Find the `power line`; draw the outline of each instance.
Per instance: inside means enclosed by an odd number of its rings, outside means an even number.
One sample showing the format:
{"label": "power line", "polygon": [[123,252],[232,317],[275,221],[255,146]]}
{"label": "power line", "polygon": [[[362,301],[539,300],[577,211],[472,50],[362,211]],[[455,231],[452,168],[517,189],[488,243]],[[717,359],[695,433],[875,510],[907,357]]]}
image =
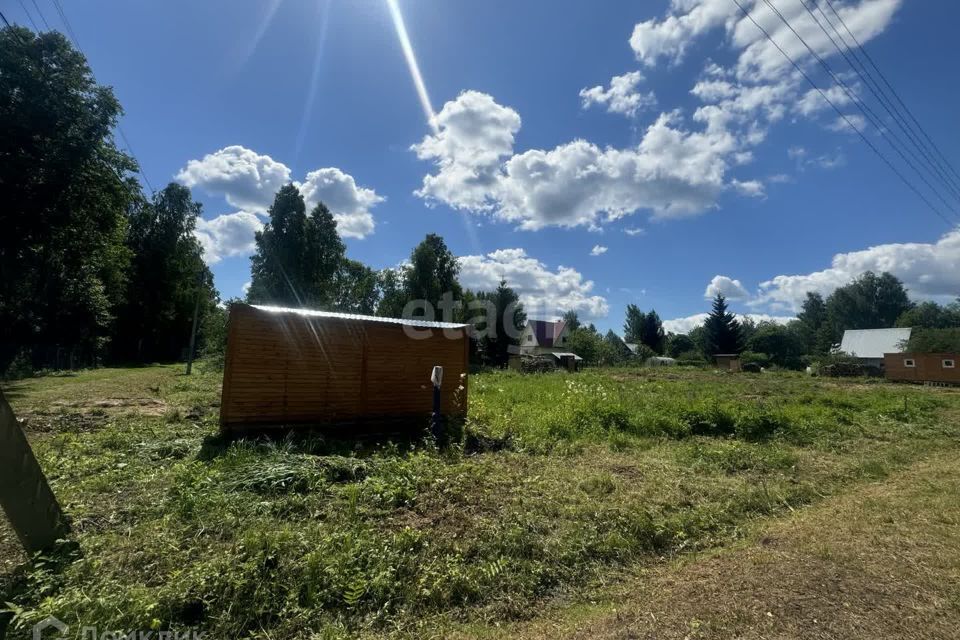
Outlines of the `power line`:
{"label": "power line", "polygon": [[[142,164],[136,154],[131,145],[121,124],[117,122],[116,128],[122,139],[124,144],[136,163],[138,172],[153,196],[156,193],[145,173],[142,168]],[[65,27],[70,38],[80,53],[86,57],[67,17],[59,0],[51,0]],[[93,74],[91,69],[91,76]]]}
{"label": "power line", "polygon": [[47,21],[36,0],[31,0],[32,3],[36,11],[45,27],[46,30],[49,31],[51,30],[48,22]]}
{"label": "power line", "polygon": [[35,32],[39,32],[39,29],[31,14],[22,0],[18,0],[21,7],[28,20],[33,27]]}
{"label": "power line", "polygon": [[938,208],[933,205],[884,155],[849,119],[825,93],[810,77],[800,66],[772,37],[767,30],[754,19],[738,0],[732,0],[740,10],[763,34],[796,70],[858,135],[863,142],[903,181],[905,185],[927,204],[932,211],[952,228],[955,224],[947,219]]}
{"label": "power line", "polygon": [[820,7],[816,5],[824,19],[845,47],[842,47],[821,22],[806,0],[800,0],[807,12],[817,25],[870,91],[916,149],[920,156],[919,159],[910,147],[906,147],[916,161],[923,163],[937,176],[947,191],[960,202],[960,189],[955,181],[948,174],[944,172],[939,162],[925,146],[905,120],[896,105],[892,104],[868,70],[858,67],[858,60],[847,53],[853,53],[846,41]]}
{"label": "power line", "polygon": [[[843,79],[837,76],[829,65],[807,42],[796,30],[770,0],[763,0],[766,5],[778,16],[783,23],[799,40],[807,50],[820,64],[837,84],[841,87],[848,97],[857,107],[868,121],[876,127],[881,135],[906,164],[911,168],[924,183],[944,204],[950,212],[957,216],[956,212],[950,203],[942,196],[940,192],[913,163],[904,154],[900,147],[904,144],[894,132],[885,130],[880,119],[870,107],[858,99]],[[891,138],[897,142],[895,145]],[[844,119],[850,124],[849,119]],[[862,134],[857,127],[857,132]]]}
{"label": "power line", "polygon": [[[825,0],[832,13],[850,36],[859,51],[875,70],[903,110],[910,118],[945,165],[956,178],[960,179],[960,175],[934,142],[906,104],[875,62],[847,25],[830,0]],[[851,52],[855,53],[851,47]]]}
{"label": "power line", "polygon": [[8,28],[11,27],[11,24],[7,19],[4,14],[0,10],[0,18],[3,22]]}

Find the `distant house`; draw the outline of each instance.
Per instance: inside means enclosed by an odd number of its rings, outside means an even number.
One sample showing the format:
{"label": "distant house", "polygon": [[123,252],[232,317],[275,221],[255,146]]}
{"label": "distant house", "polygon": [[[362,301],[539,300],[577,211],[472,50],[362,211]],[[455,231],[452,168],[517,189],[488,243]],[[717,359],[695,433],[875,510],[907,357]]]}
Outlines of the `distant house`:
{"label": "distant house", "polygon": [[549,354],[567,351],[565,345],[570,332],[564,321],[528,320],[520,339],[520,353],[526,355]]}
{"label": "distant house", "polygon": [[570,331],[568,325],[562,321],[528,320],[520,339],[520,355],[547,355],[553,357],[558,365],[569,370],[576,370],[582,361],[580,356],[569,351],[566,344]]}
{"label": "distant house", "polygon": [[939,383],[960,384],[960,369],[958,365],[960,354],[954,353],[886,353],[885,358],[885,375],[888,380],[931,383]]}
{"label": "distant house", "polygon": [[904,346],[911,336],[911,328],[888,328],[885,329],[845,330],[843,336],[839,351],[857,358],[861,364],[882,369],[884,365],[884,353],[899,353],[905,350]]}

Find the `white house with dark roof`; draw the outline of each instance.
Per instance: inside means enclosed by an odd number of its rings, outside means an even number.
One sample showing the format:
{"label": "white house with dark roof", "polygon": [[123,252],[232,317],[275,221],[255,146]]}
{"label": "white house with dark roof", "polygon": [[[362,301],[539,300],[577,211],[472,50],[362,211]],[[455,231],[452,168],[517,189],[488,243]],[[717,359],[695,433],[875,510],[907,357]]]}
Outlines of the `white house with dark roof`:
{"label": "white house with dark roof", "polygon": [[569,351],[566,345],[570,330],[568,325],[563,321],[528,320],[520,339],[520,355],[539,355],[552,356],[558,365],[571,371],[577,370],[582,362],[582,358],[578,355]]}
{"label": "white house with dark roof", "polygon": [[563,321],[528,320],[520,339],[520,353],[526,355],[549,354],[566,351],[565,343],[569,335],[568,325]]}

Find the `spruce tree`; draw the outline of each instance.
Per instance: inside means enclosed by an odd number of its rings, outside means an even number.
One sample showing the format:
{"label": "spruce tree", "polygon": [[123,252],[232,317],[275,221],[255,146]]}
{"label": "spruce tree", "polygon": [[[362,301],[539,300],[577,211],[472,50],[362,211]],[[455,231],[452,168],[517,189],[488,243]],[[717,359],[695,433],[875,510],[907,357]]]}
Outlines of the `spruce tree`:
{"label": "spruce tree", "polygon": [[706,351],[708,356],[719,354],[729,354],[740,353],[744,349],[740,325],[735,316],[729,312],[725,298],[722,294],[717,294],[710,313],[704,324],[704,332]]}

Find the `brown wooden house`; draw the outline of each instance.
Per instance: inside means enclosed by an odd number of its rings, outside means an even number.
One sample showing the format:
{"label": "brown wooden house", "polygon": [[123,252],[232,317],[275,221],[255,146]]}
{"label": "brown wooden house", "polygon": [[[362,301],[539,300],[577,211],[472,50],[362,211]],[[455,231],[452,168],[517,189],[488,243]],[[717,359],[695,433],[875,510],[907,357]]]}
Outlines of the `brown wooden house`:
{"label": "brown wooden house", "polygon": [[447,416],[466,413],[468,357],[469,343],[467,325],[355,315],[309,310],[239,304],[231,306],[222,392],[220,422],[225,433],[266,426],[303,424],[318,425],[373,423],[388,421],[417,421],[428,418],[432,410],[431,372],[436,364],[444,368],[440,411]]}
{"label": "brown wooden house", "polygon": [[957,365],[960,360],[960,354],[954,353],[884,353],[884,367],[886,379],[894,381],[925,382],[960,384],[960,370]]}

